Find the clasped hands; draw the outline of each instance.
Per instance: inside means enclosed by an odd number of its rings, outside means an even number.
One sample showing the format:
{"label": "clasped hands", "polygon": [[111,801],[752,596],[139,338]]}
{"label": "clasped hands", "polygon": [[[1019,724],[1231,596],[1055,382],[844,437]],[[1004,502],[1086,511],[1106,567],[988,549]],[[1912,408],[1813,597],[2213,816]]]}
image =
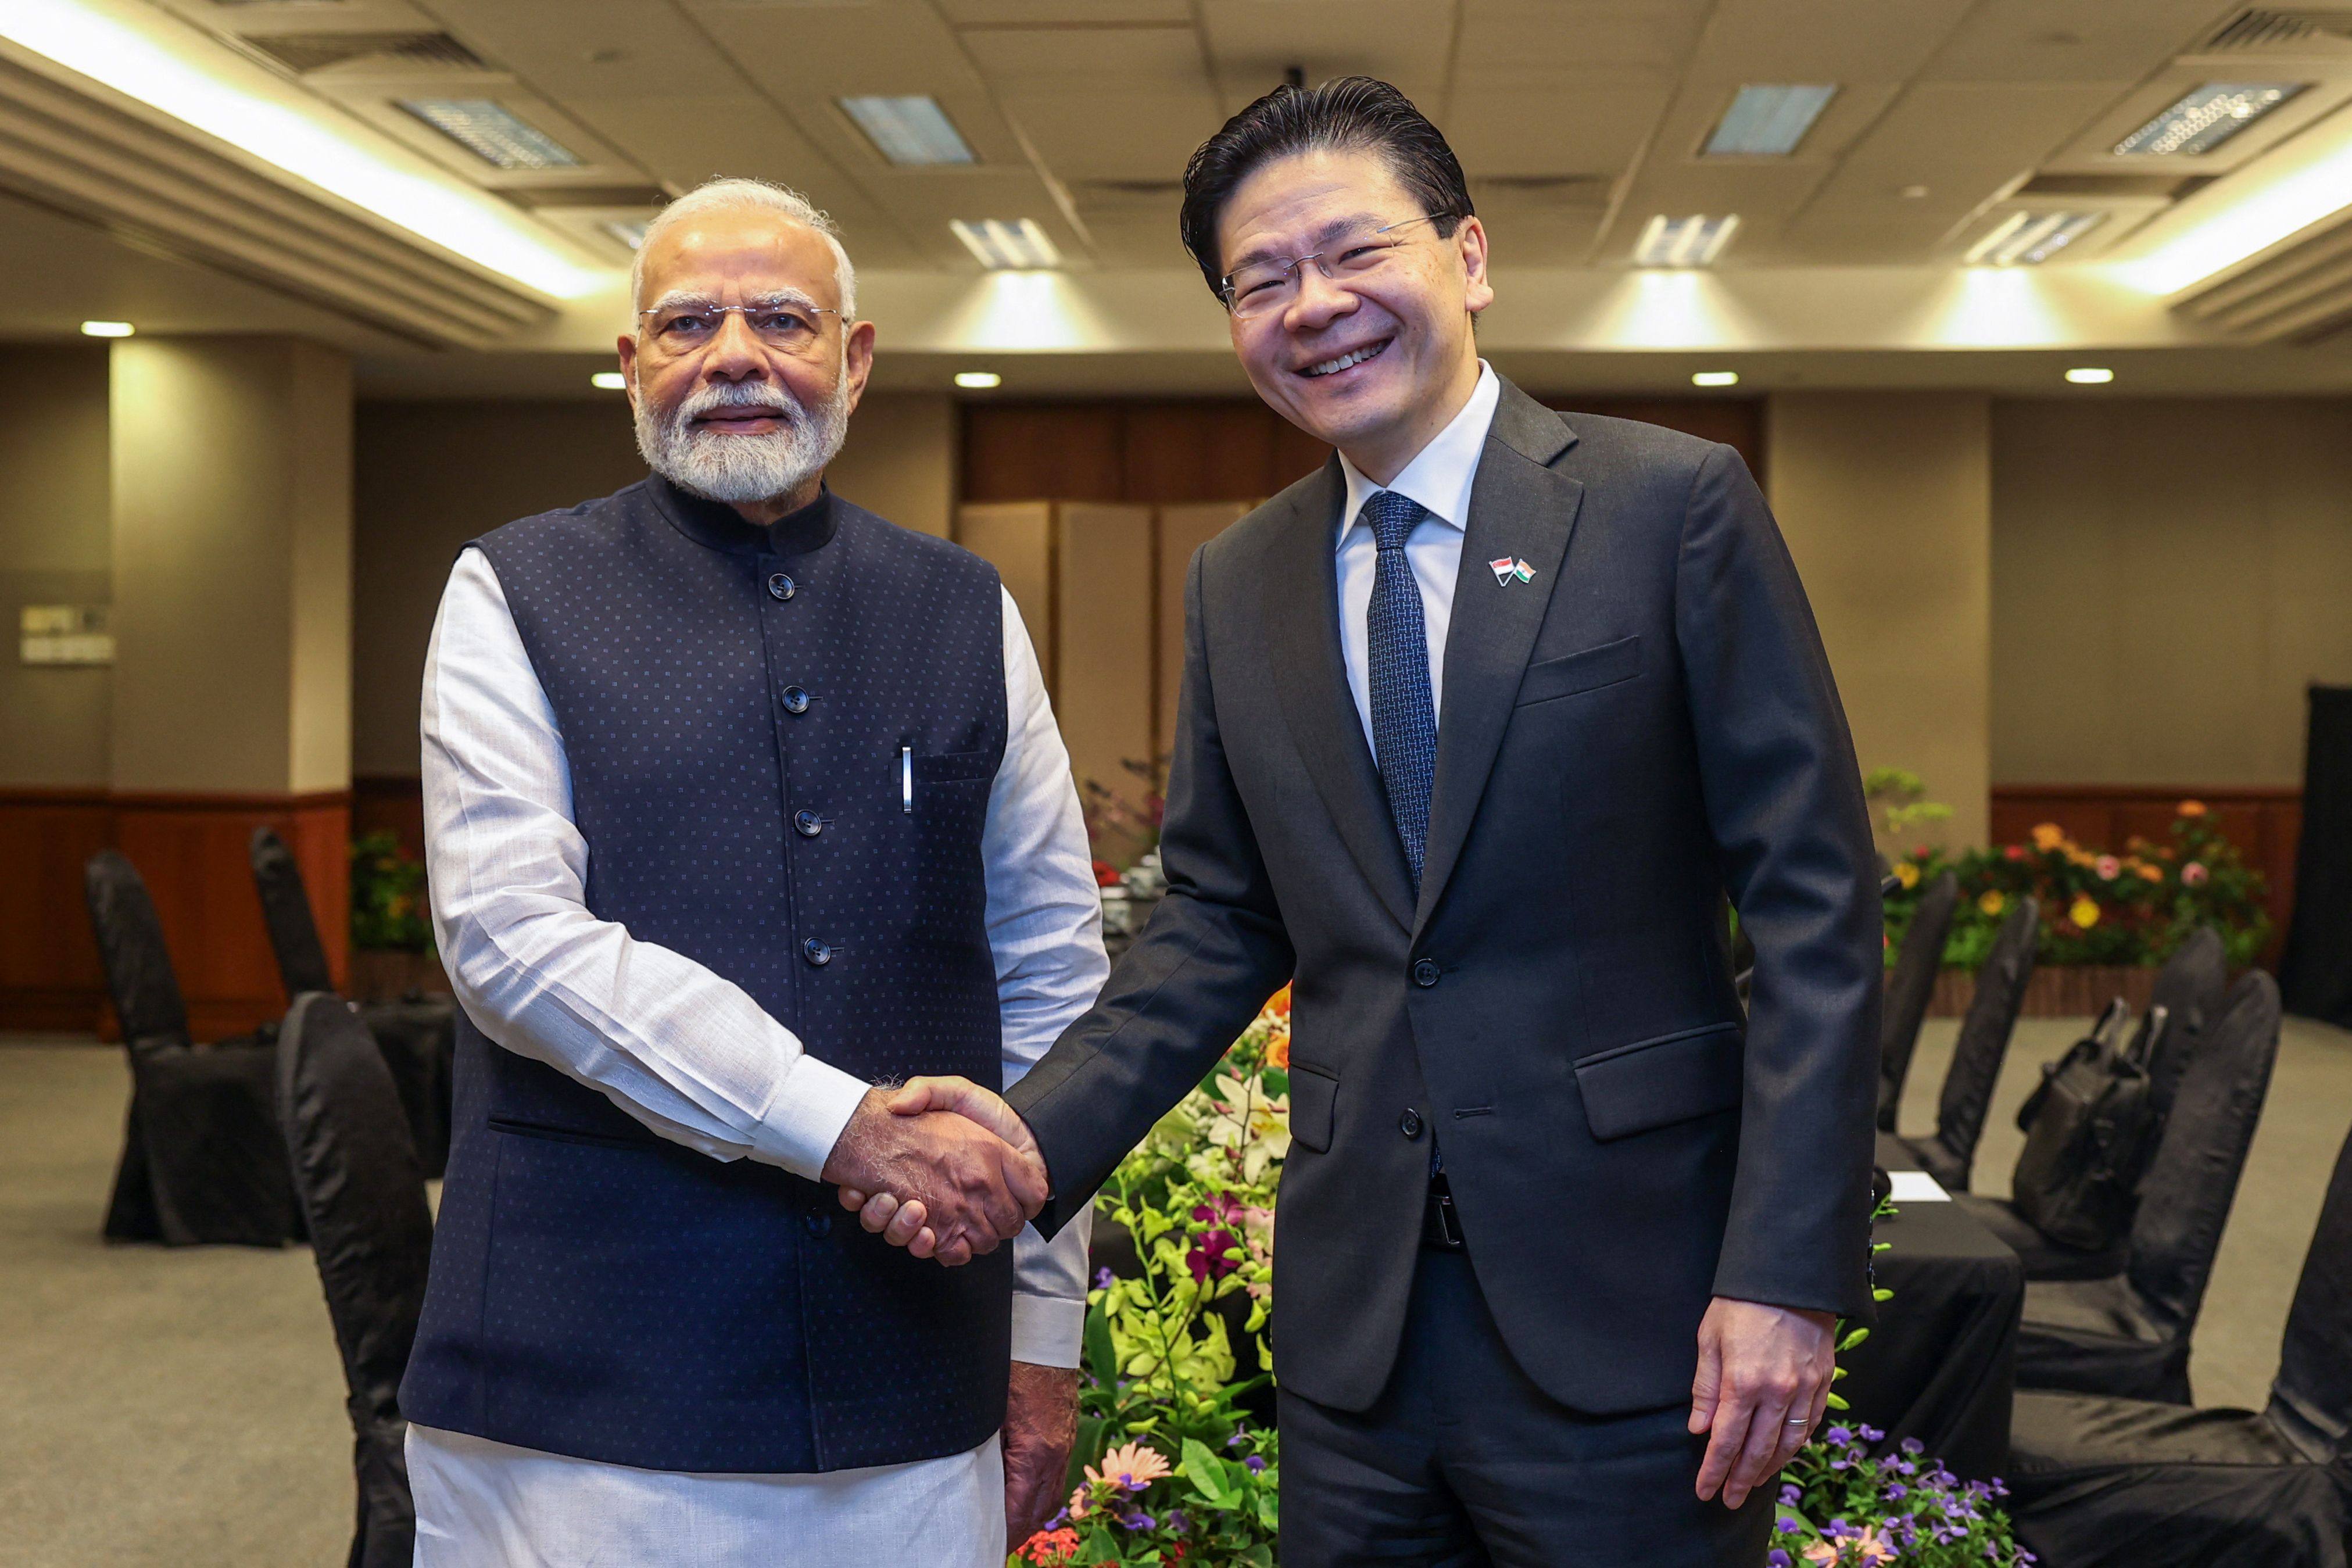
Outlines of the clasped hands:
{"label": "clasped hands", "polygon": [[856,1212],[864,1227],[918,1257],[955,1268],[1013,1238],[1042,1209],[1050,1191],[1044,1159],[1025,1122],[1000,1097],[960,1077],[916,1078],[896,1089],[870,1089],[849,1121],[822,1171],[822,1179],[838,1186],[843,1207]]}

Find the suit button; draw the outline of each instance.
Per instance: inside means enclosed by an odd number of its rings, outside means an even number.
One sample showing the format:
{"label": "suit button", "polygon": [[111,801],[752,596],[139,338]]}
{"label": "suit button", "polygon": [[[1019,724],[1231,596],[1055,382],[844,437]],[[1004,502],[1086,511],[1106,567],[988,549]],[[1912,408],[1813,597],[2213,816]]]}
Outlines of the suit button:
{"label": "suit button", "polygon": [[1423,1122],[1421,1115],[1416,1109],[1408,1107],[1402,1113],[1399,1121],[1399,1130],[1407,1140],[1417,1140],[1423,1130]]}
{"label": "suit button", "polygon": [[797,812],[793,819],[795,828],[801,836],[813,838],[820,835],[824,829],[824,820],[814,811],[806,809]]}
{"label": "suit button", "polygon": [[820,1212],[814,1212],[805,1215],[805,1227],[811,1236],[820,1237],[827,1236],[833,1227],[832,1215]]}
{"label": "suit button", "polygon": [[1412,970],[1412,976],[1415,984],[1423,988],[1433,987],[1438,984],[1441,974],[1440,967],[1433,960],[1423,958],[1414,963]]}
{"label": "suit button", "polygon": [[820,939],[812,936],[803,942],[803,952],[806,962],[813,966],[821,967],[830,963],[835,950]]}
{"label": "suit button", "polygon": [[785,688],[781,694],[782,704],[787,712],[795,715],[804,713],[810,706],[811,697],[803,688],[795,685]]}
{"label": "suit button", "polygon": [[766,581],[767,590],[772,597],[779,601],[790,600],[796,593],[796,585],[791,576],[781,572],[770,575]]}

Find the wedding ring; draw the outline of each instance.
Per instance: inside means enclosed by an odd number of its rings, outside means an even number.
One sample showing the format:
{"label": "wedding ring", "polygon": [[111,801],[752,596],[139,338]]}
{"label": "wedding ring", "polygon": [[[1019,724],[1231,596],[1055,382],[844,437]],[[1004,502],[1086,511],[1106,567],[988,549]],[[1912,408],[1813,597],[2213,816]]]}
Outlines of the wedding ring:
{"label": "wedding ring", "polygon": [[1784,1424],[1790,1426],[1810,1426],[1810,1418],[1800,1417],[1788,1419]]}

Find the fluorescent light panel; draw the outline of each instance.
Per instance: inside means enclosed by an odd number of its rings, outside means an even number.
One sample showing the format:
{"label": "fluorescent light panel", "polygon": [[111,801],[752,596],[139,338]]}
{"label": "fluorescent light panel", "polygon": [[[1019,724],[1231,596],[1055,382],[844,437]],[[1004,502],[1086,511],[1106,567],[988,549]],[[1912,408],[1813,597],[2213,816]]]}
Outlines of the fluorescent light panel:
{"label": "fluorescent light panel", "polygon": [[900,165],[968,164],[976,162],[974,153],[936,100],[928,96],[861,96],[838,99],[840,107],[891,163]]}
{"label": "fluorescent light panel", "polygon": [[2103,384],[2110,383],[2116,378],[2112,369],[2100,367],[2077,367],[2065,372],[2065,381],[2077,384]]}
{"label": "fluorescent light panel", "polygon": [[2105,218],[2105,213],[2060,211],[2034,213],[2022,211],[2014,213],[1971,247],[1965,258],[1967,264],[1997,266],[2038,265],[2097,226]]}
{"label": "fluorescent light panel", "polygon": [[2189,93],[2116,145],[2113,152],[2119,156],[2196,155],[2210,152],[2304,89],[2307,84],[2297,82],[2270,83],[2208,82]]}
{"label": "fluorescent light panel", "polygon": [[578,167],[582,158],[491,99],[429,99],[396,100],[396,106],[500,170],[534,170]]}
{"label": "fluorescent light panel", "polygon": [[606,274],[583,266],[537,237],[523,220],[479,193],[459,188],[441,174],[427,175],[350,138],[305,112],[240,85],[233,75],[184,59],[108,10],[70,0],[6,0],[0,4],[0,36],[446,248],[549,296],[580,298],[604,284]]}
{"label": "fluorescent light panel", "polygon": [[86,321],[80,323],[79,331],[85,335],[99,338],[127,338],[134,334],[134,327],[129,322],[107,321]]}
{"label": "fluorescent light panel", "polygon": [[1782,156],[1790,155],[1838,90],[1835,84],[1750,84],[1742,87],[1712,133],[1704,150],[1706,156]]}
{"label": "fluorescent light panel", "polygon": [[961,243],[990,270],[1035,270],[1057,268],[1062,260],[1049,236],[1032,219],[1014,220],[951,220],[950,227]]}
{"label": "fluorescent light panel", "polygon": [[1638,266],[1688,268],[1710,266],[1717,258],[1740,223],[1736,214],[1714,216],[1699,215],[1674,217],[1659,215],[1651,218],[1635,246],[1634,259]]}
{"label": "fluorescent light panel", "polygon": [[593,373],[591,378],[592,385],[600,390],[612,391],[625,391],[627,383],[623,373],[616,371]]}
{"label": "fluorescent light panel", "polygon": [[959,388],[974,389],[992,389],[1002,385],[1002,377],[999,374],[991,372],[961,372],[953,376],[954,383]]}
{"label": "fluorescent light panel", "polygon": [[1739,378],[1738,373],[1730,371],[1704,371],[1696,373],[1691,377],[1693,384],[1702,387],[1726,387],[1738,384]]}

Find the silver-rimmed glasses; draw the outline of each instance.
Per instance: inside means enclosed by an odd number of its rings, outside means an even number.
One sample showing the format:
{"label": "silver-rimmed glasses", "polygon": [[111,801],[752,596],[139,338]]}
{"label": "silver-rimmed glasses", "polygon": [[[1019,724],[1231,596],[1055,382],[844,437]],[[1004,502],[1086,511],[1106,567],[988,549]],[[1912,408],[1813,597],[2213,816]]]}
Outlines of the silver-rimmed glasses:
{"label": "silver-rimmed glasses", "polygon": [[1232,315],[1244,320],[1262,317],[1285,307],[1296,294],[1299,268],[1312,262],[1326,279],[1340,280],[1377,272],[1391,258],[1391,253],[1414,237],[1399,234],[1418,225],[1434,223],[1452,216],[1442,212],[1340,235],[1314,254],[1285,259],[1265,259],[1248,263],[1223,278],[1220,291]]}
{"label": "silver-rimmed glasses", "polygon": [[812,351],[823,338],[823,316],[839,316],[839,310],[816,306],[799,297],[781,297],[730,306],[702,299],[673,299],[637,313],[646,335],[666,353],[678,354],[693,353],[717,340],[728,314],[740,314],[755,337],[767,347],[793,354]]}

